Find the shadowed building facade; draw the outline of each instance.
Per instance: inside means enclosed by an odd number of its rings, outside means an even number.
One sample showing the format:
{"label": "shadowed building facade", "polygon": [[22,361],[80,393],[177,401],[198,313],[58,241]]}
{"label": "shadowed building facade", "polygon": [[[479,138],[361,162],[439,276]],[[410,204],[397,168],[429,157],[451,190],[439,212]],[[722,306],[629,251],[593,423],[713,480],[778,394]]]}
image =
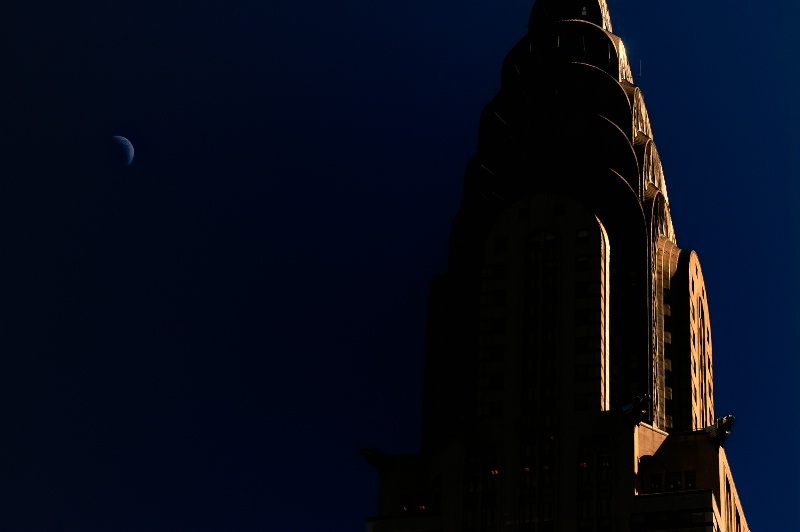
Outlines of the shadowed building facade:
{"label": "shadowed building facade", "polygon": [[532,8],[528,34],[509,52],[502,67],[501,89],[482,112],[477,152],[466,169],[461,208],[453,224],[447,273],[433,280],[429,298],[421,452],[412,456],[389,455],[372,449],[363,452],[380,474],[379,512],[366,523],[370,532],[543,531],[748,531],[722,446],[733,419],[714,417],[711,336],[705,286],[696,253],[677,247],[663,173],[641,91],[634,85],[623,42],[613,34],[606,1],[538,0]]}

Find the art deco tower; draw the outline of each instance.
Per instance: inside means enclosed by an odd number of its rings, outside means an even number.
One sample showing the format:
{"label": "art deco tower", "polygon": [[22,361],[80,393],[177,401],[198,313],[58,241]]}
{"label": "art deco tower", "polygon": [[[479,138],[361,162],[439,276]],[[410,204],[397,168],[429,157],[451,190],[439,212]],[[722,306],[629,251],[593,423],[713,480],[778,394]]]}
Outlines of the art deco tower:
{"label": "art deco tower", "polygon": [[430,295],[421,453],[410,457],[364,451],[381,476],[378,516],[368,519],[369,531],[555,531],[748,530],[722,447],[733,418],[714,419],[711,336],[703,276],[695,252],[677,248],[663,172],[641,91],[634,84],[623,43],[613,32],[605,0],[537,0],[531,14],[528,33],[508,54],[502,68],[501,90],[482,112],[477,153],[466,170],[461,208],[453,224],[447,273],[433,280]]}

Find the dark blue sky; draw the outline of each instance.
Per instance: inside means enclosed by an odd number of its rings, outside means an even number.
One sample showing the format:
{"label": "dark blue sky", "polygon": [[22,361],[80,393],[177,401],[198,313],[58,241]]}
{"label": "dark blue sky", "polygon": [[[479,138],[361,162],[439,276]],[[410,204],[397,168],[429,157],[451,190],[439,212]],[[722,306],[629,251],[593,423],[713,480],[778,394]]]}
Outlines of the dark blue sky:
{"label": "dark blue sky", "polygon": [[[459,204],[462,173],[475,148],[479,113],[498,88],[502,57],[525,32],[532,0],[436,2],[206,1],[25,1],[0,5],[1,124],[0,235],[0,422],[0,528],[7,530],[204,530],[357,531],[374,508],[377,477],[356,453],[361,446],[412,452],[417,446],[426,294],[430,276],[445,271],[449,226]],[[754,530],[790,530],[798,519],[797,386],[800,217],[792,211],[798,193],[799,56],[793,34],[800,9],[788,1],[773,2],[770,9],[719,2],[616,2],[610,3],[615,32],[623,37],[648,108],[667,181],[678,244],[698,251],[705,274],[712,326],[717,415],[734,413],[738,422],[726,447],[748,521]],[[126,135],[137,148],[132,166],[119,166],[109,151],[111,135]]]}

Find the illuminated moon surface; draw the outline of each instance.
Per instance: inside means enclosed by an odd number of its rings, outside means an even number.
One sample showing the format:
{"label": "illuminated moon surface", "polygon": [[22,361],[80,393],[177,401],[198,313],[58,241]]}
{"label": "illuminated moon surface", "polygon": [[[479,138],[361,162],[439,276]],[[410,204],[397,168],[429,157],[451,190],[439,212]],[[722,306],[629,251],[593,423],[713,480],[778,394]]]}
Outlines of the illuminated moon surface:
{"label": "illuminated moon surface", "polygon": [[115,135],[113,138],[116,143],[124,150],[126,165],[130,165],[134,157],[134,148],[131,142],[127,138],[120,136]]}

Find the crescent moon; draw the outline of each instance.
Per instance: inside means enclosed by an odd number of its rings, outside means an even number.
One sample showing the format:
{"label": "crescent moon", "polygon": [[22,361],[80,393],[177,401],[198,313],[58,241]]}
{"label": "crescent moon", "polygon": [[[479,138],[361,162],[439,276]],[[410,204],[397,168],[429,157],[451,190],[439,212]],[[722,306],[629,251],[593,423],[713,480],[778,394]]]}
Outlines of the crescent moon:
{"label": "crescent moon", "polygon": [[125,151],[126,157],[126,165],[130,165],[132,163],[134,156],[134,148],[131,142],[126,138],[122,136],[114,135],[113,137],[115,141],[117,141]]}

